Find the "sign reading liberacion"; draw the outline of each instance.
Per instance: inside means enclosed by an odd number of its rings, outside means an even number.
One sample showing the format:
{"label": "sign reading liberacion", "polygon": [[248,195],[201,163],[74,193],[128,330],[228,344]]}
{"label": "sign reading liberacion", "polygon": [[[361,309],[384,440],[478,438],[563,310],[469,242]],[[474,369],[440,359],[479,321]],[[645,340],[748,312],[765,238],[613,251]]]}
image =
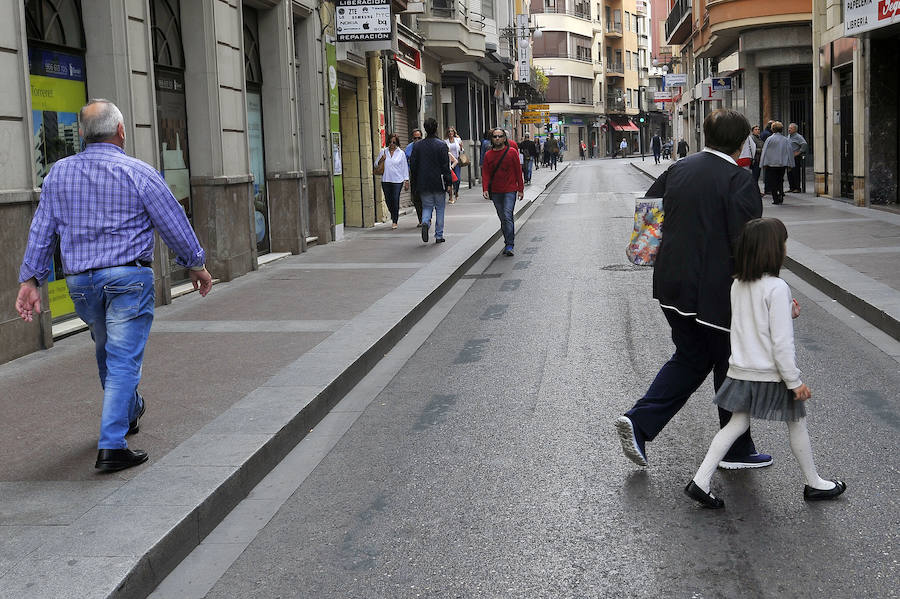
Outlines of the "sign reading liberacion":
{"label": "sign reading liberacion", "polygon": [[336,0],[336,41],[340,42],[363,41],[377,41],[390,40],[392,29],[390,0]]}

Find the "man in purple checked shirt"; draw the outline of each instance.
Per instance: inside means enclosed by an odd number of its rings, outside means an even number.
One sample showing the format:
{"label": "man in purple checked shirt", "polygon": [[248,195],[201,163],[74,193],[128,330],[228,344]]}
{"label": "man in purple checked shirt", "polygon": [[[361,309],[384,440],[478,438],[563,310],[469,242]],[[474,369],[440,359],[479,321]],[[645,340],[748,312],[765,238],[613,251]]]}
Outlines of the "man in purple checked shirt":
{"label": "man in purple checked shirt", "polygon": [[205,254],[181,207],[156,169],[126,154],[124,120],[117,106],[106,100],[92,100],[79,112],[80,132],[87,145],[80,153],[57,161],[43,182],[40,202],[34,216],[19,277],[20,285],[15,309],[27,323],[42,309],[39,286],[47,280],[55,246],[59,244],[67,285],[78,316],[90,327],[104,396],[96,468],[110,473],[144,463],[149,457],[145,451],[129,449],[124,436],[139,432],[139,420],[147,406],[138,391],[143,355],[153,318],[154,304],[153,269],[154,229],[176,255],[176,262],[188,268],[193,287],[204,297],[212,288],[212,277],[205,267]]}

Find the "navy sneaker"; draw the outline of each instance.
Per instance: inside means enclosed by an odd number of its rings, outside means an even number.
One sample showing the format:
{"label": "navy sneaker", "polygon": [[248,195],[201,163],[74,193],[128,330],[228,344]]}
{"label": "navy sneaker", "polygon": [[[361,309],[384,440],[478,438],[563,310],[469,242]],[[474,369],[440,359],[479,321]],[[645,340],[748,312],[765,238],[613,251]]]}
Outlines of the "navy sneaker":
{"label": "navy sneaker", "polygon": [[718,463],[718,467],[724,469],[733,470],[759,468],[770,466],[773,462],[772,456],[764,453],[756,453],[745,456],[737,457],[727,457]]}
{"label": "navy sneaker", "polygon": [[619,436],[625,456],[639,466],[647,467],[648,464],[645,453],[645,442],[640,432],[634,428],[633,424],[629,417],[623,415],[615,420],[615,427]]}
{"label": "navy sneaker", "polygon": [[510,245],[506,245],[502,253],[506,256],[514,256],[513,246]]}
{"label": "navy sneaker", "polygon": [[427,243],[429,239],[429,234],[430,222],[423,222],[421,225],[421,235],[422,241]]}

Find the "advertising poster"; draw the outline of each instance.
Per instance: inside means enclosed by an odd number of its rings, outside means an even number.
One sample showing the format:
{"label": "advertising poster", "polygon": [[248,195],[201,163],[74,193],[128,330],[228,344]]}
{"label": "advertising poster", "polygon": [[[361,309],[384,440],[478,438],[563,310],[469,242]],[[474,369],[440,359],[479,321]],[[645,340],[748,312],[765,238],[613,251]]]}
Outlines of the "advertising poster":
{"label": "advertising poster", "polygon": [[[33,125],[33,138],[35,166],[35,185],[40,186],[53,164],[59,159],[77,153],[81,148],[81,141],[78,130],[78,113],[86,101],[84,61],[81,56],[32,47],[29,51],[29,64]],[[56,319],[74,313],[74,306],[69,296],[62,269],[61,260],[57,249],[47,284],[49,295],[51,318]]]}
{"label": "advertising poster", "polygon": [[336,0],[336,29],[338,42],[361,41],[382,41],[391,39],[392,23],[390,0]]}
{"label": "advertising poster", "polygon": [[341,230],[344,222],[342,167],[340,136],[340,117],[336,51],[336,45],[329,41],[326,45],[326,56],[328,76],[330,112],[330,129],[332,141],[333,163],[333,182],[335,223],[336,229]]}

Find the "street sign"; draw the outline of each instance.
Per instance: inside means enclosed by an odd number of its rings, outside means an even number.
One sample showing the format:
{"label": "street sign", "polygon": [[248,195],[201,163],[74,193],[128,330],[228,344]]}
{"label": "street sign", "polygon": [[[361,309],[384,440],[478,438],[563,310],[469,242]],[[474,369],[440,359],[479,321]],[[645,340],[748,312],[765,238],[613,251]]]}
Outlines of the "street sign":
{"label": "street sign", "polygon": [[712,89],[715,91],[732,91],[732,77],[720,77],[712,79]]}
{"label": "street sign", "polygon": [[550,122],[550,118],[522,118],[519,123],[526,124],[541,124]]}
{"label": "street sign", "polygon": [[538,110],[547,111],[550,109],[549,104],[529,104],[528,107],[529,110]]}
{"label": "street sign", "polygon": [[511,97],[510,101],[512,108],[517,109],[524,109],[528,106],[526,97]]}
{"label": "street sign", "polygon": [[522,112],[522,116],[527,118],[532,117],[530,118],[535,118],[549,116],[549,114],[543,111],[529,111],[527,110]]}
{"label": "street sign", "polygon": [[672,97],[672,93],[668,91],[653,91],[653,102],[671,102],[673,101]]}
{"label": "street sign", "polygon": [[687,87],[687,73],[674,73],[672,74],[668,74],[663,76],[664,82],[664,87]]}

